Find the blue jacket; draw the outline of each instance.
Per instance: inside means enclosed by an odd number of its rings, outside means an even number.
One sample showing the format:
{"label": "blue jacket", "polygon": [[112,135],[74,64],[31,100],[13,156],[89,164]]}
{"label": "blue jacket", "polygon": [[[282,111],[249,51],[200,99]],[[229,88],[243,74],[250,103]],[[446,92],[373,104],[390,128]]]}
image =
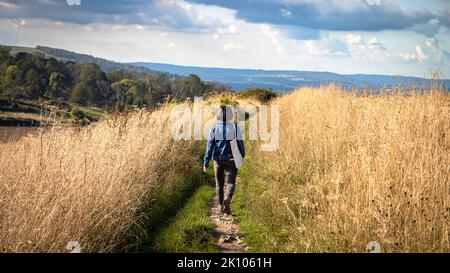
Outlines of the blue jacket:
{"label": "blue jacket", "polygon": [[208,167],[211,159],[216,160],[228,160],[233,158],[230,141],[234,139],[235,135],[235,129],[237,126],[237,137],[236,137],[239,150],[244,158],[245,156],[245,149],[240,128],[233,123],[229,123],[219,122],[214,125],[211,129],[208,138],[204,160],[204,167]]}

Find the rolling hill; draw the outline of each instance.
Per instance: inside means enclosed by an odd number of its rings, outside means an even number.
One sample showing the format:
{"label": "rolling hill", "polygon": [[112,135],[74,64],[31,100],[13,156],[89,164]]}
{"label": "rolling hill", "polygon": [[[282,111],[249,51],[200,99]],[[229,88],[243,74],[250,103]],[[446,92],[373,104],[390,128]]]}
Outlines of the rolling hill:
{"label": "rolling hill", "polygon": [[66,50],[42,46],[38,46],[35,48],[29,47],[13,46],[9,46],[12,48],[11,53],[16,54],[22,52],[32,54],[36,54],[44,57],[51,58],[55,58],[61,61],[72,61],[76,63],[85,63],[92,62],[98,64],[105,72],[109,72],[113,71],[118,70],[130,73],[139,76],[154,76],[163,73],[169,74],[169,76],[173,79],[177,78],[177,75],[172,75],[166,72],[157,71],[143,67],[134,65],[116,62],[100,58],[85,54],[82,54]]}
{"label": "rolling hill", "polygon": [[[345,88],[356,88],[368,90],[378,90],[399,85],[403,87],[413,86],[420,88],[428,88],[433,81],[424,78],[397,76],[360,74],[350,75],[345,75],[328,72],[295,71],[291,70],[266,70],[244,69],[216,68],[198,67],[182,66],[158,63],[136,62],[131,64],[138,66],[145,67],[154,70],[163,71],[180,75],[196,74],[206,81],[216,81],[230,86],[233,90],[240,91],[247,88],[258,87],[262,87],[272,89],[279,92],[289,91],[299,87],[316,87],[332,83],[336,83]],[[443,80],[444,86],[450,87],[450,80]]]}

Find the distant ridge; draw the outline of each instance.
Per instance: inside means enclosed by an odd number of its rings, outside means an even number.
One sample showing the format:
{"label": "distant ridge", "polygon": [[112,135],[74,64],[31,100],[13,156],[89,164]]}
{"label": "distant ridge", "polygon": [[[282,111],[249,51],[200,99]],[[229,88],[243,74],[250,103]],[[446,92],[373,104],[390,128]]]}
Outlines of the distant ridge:
{"label": "distant ridge", "polygon": [[[218,68],[183,66],[167,64],[143,62],[135,62],[130,64],[160,71],[182,75],[196,74],[206,81],[214,81],[229,85],[233,90],[240,91],[247,88],[258,87],[262,87],[272,89],[279,92],[289,91],[299,87],[317,87],[325,84],[336,83],[345,88],[356,88],[376,91],[384,88],[388,88],[399,85],[404,86],[414,86],[418,88],[427,88],[431,85],[432,81],[428,79],[416,77],[380,75],[359,74],[351,75],[345,75],[329,72],[296,71],[290,70],[268,70],[246,69]],[[448,89],[450,86],[450,80],[446,79],[441,81]]]}
{"label": "distant ridge", "polygon": [[128,64],[120,63],[100,58],[85,54],[82,54],[62,49],[58,49],[49,47],[41,46],[37,46],[36,49],[49,55],[54,56],[59,59],[73,61],[77,63],[81,63],[94,62],[100,66],[105,72],[110,72],[116,70],[120,70],[132,73],[140,73],[159,74],[162,72],[153,70],[148,68],[136,66]]}
{"label": "distant ridge", "polygon": [[[76,63],[85,63],[92,62],[98,64],[105,72],[109,72],[113,71],[118,70],[140,76],[154,76],[163,73],[170,74],[170,73],[152,70],[148,68],[122,63],[112,61],[101,58],[95,57],[90,55],[78,53],[62,49],[53,48],[44,46],[37,46],[36,48],[28,47],[14,46],[10,46],[12,49],[11,53],[16,54],[22,52],[33,54],[38,54],[50,58],[55,58],[62,61],[72,61]],[[177,78],[177,75],[169,75],[173,78]]]}

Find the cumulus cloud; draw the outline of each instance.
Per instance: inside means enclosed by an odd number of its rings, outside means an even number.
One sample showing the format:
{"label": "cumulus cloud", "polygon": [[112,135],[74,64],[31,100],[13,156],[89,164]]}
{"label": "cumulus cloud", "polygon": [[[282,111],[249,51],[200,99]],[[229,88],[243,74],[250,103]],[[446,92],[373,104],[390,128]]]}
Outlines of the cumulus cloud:
{"label": "cumulus cloud", "polygon": [[364,36],[359,34],[348,34],[344,36],[344,40],[348,43],[347,44],[355,46],[359,48],[359,49],[375,51],[382,51],[386,49],[384,45],[375,37],[371,37],[366,43]]}
{"label": "cumulus cloud", "polygon": [[377,38],[373,37],[369,40],[369,41],[367,45],[368,48],[372,50],[384,50],[386,49],[383,44],[378,41]]}
{"label": "cumulus cloud", "polygon": [[347,43],[352,44],[360,45],[363,44],[363,36],[361,35],[351,34],[347,34],[345,37]]}
{"label": "cumulus cloud", "polygon": [[417,59],[416,55],[415,53],[401,52],[399,53],[394,53],[393,56],[398,57],[405,61],[413,61]]}
{"label": "cumulus cloud", "polygon": [[279,38],[280,32],[269,25],[265,24],[261,24],[260,26],[260,30],[272,43],[275,47],[278,53],[280,54],[284,54],[287,52],[286,51],[282,43]]}
{"label": "cumulus cloud", "polygon": [[433,57],[436,63],[442,63],[450,61],[450,53],[440,47],[439,41],[433,38],[425,40],[425,43],[430,53]]}
{"label": "cumulus cloud", "polygon": [[337,39],[327,37],[320,40],[310,40],[303,42],[304,45],[307,51],[307,54],[315,56],[321,56],[346,57],[350,55],[347,45],[343,42]]}
{"label": "cumulus cloud", "polygon": [[421,62],[428,60],[429,56],[424,52],[423,48],[419,45],[416,46],[417,59]]}
{"label": "cumulus cloud", "polygon": [[417,61],[421,63],[425,63],[433,65],[438,65],[438,66],[447,64],[450,60],[450,53],[444,49],[440,47],[439,41],[434,38],[430,38],[425,40],[423,44],[416,45],[414,53],[408,52],[393,53],[391,56],[396,57],[404,61],[410,62]]}
{"label": "cumulus cloud", "polygon": [[217,34],[236,34],[237,32],[237,27],[233,24],[231,24],[226,27],[221,27],[217,29]]}
{"label": "cumulus cloud", "polygon": [[243,47],[240,43],[228,42],[230,43],[226,43],[223,48],[225,51],[242,50],[243,48]]}
{"label": "cumulus cloud", "polygon": [[421,23],[425,23],[438,16],[425,8],[403,9],[397,4],[391,1],[387,0],[382,1],[378,4],[369,3],[363,0],[319,0],[315,1],[309,0],[242,0],[238,1],[222,0],[190,0],[193,2],[205,4],[213,4],[232,9],[237,11],[237,16],[250,22],[261,23],[267,23],[285,25],[294,25],[316,29],[333,30],[362,30],[373,31],[389,29],[404,29]]}

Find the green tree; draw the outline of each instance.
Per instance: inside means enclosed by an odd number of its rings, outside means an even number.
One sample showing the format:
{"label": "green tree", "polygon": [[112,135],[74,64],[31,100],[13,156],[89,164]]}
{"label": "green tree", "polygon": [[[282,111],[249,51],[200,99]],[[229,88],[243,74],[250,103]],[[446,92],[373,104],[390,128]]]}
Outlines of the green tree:
{"label": "green tree", "polygon": [[9,96],[13,101],[20,92],[20,88],[22,79],[22,72],[17,65],[10,65],[6,70],[5,74],[2,80],[2,86],[4,93],[8,96]]}
{"label": "green tree", "polygon": [[110,85],[108,81],[104,80],[100,81],[97,81],[96,85],[102,96],[102,103],[104,108],[109,108],[110,106],[111,101],[111,96],[113,96],[113,93]]}
{"label": "green tree", "polygon": [[121,110],[128,104],[132,104],[134,100],[134,99],[138,98],[139,94],[137,85],[137,81],[132,79],[123,79],[122,81],[116,82],[111,85],[111,88],[115,91],[117,107]]}
{"label": "green tree", "polygon": [[198,76],[194,74],[192,74],[187,77],[183,79],[177,80],[172,83],[172,90],[176,99],[185,99],[189,97],[191,98],[195,96],[202,96],[205,90],[206,89],[204,84]]}
{"label": "green tree", "polygon": [[63,89],[65,88],[64,84],[65,78],[64,74],[63,74],[59,72],[53,72],[50,74],[49,83],[49,95],[55,98],[57,97],[61,97],[63,93]]}
{"label": "green tree", "polygon": [[145,83],[144,101],[151,107],[155,107],[158,103],[162,102],[171,95],[171,81],[167,73],[161,73],[153,77],[145,80],[144,85]]}
{"label": "green tree", "polygon": [[30,98],[36,99],[40,97],[40,77],[38,73],[35,69],[31,69],[29,70],[28,70],[25,76],[25,88],[26,96]]}
{"label": "green tree", "polygon": [[46,60],[45,68],[49,73],[56,72],[61,70],[61,64],[58,60],[54,58],[49,58],[51,59]]}
{"label": "green tree", "polygon": [[4,63],[8,60],[9,60],[10,55],[11,47],[4,46],[0,46],[0,64]]}
{"label": "green tree", "polygon": [[102,95],[97,84],[99,81],[103,81],[107,80],[106,75],[103,71],[97,64],[93,63],[82,64],[80,78],[80,82],[84,82],[87,84],[89,91],[89,103],[96,103],[101,101]]}
{"label": "green tree", "polygon": [[89,88],[85,82],[79,82],[71,92],[69,100],[72,102],[83,105],[87,105],[89,102],[90,92]]}
{"label": "green tree", "polygon": [[100,89],[98,85],[97,87],[98,82],[107,80],[106,75],[97,64],[93,63],[86,63],[81,66],[80,75],[78,83],[73,90],[70,97],[71,101],[76,102],[83,104],[94,104],[92,103],[100,104],[103,95]]}

